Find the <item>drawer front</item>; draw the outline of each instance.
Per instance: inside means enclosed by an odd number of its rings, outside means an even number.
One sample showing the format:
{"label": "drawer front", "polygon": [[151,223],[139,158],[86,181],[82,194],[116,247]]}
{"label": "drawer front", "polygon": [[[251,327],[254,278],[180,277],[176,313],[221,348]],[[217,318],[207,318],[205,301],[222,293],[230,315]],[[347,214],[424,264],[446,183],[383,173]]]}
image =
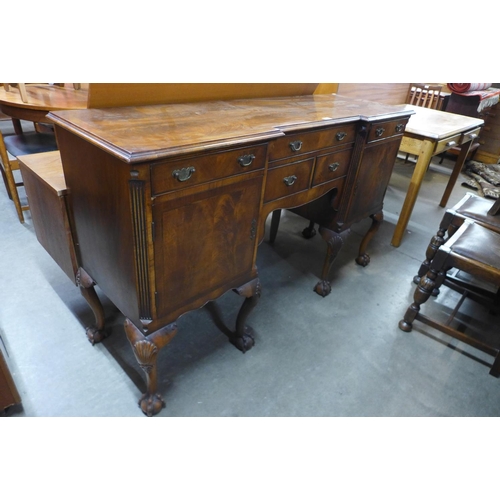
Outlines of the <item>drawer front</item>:
{"label": "drawer front", "polygon": [[465,132],[467,133],[462,134],[461,140],[461,144],[471,141],[479,137],[480,131],[481,133],[481,128],[479,127],[471,131]]}
{"label": "drawer front", "polygon": [[264,168],[266,156],[266,145],[261,145],[219,153],[156,164],[152,165],[151,172],[152,193],[154,195],[207,182]]}
{"label": "drawer front", "polygon": [[350,162],[352,154],[352,148],[329,154],[317,156],[312,185],[315,186],[329,181],[346,175]]}
{"label": "drawer front", "polygon": [[269,157],[270,161],[278,159],[291,157],[329,147],[338,146],[354,142],[356,126],[354,123],[349,123],[326,129],[300,133],[287,136],[277,139],[269,144]]}
{"label": "drawer front", "polygon": [[268,171],[266,185],[264,201],[267,202],[281,198],[308,189],[312,169],[314,162],[314,158],[302,161],[296,162],[288,165],[272,169]]}
{"label": "drawer front", "polygon": [[447,150],[453,147],[459,146],[461,142],[461,134],[457,134],[457,135],[449,137],[438,142],[436,146],[435,153],[433,154],[436,154]]}
{"label": "drawer front", "polygon": [[376,123],[372,124],[369,131],[368,136],[368,142],[371,142],[387,138],[404,133],[405,128],[407,121],[406,117],[405,119],[394,120],[386,122]]}

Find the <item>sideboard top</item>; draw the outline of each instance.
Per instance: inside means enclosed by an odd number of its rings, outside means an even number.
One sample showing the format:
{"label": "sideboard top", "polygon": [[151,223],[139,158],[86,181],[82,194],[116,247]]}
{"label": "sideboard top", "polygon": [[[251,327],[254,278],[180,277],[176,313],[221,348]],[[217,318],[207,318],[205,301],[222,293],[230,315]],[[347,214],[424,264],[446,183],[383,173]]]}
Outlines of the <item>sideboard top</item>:
{"label": "sideboard top", "polygon": [[264,141],[279,137],[285,133],[363,119],[369,121],[411,116],[414,112],[403,105],[395,106],[348,98],[333,94],[276,98],[269,98],[220,101],[97,109],[73,110],[51,112],[48,116],[55,123],[129,163],[156,160],[186,153],[191,153],[259,141]]}

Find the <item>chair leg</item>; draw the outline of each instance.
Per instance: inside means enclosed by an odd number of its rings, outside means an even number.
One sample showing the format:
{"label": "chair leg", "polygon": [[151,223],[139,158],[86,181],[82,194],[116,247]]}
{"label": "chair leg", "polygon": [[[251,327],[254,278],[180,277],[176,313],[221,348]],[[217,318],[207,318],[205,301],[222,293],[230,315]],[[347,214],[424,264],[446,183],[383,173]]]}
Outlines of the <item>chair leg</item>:
{"label": "chair leg", "polygon": [[2,176],[5,186],[9,199],[12,200],[12,193],[11,195],[9,184],[7,179],[6,174],[2,166],[0,164],[0,168],[2,175]]}
{"label": "chair leg", "polygon": [[5,166],[5,175],[7,182],[8,187],[18,215],[20,222],[24,223],[23,209],[22,208],[17,189],[16,184],[13,173],[10,166]]}

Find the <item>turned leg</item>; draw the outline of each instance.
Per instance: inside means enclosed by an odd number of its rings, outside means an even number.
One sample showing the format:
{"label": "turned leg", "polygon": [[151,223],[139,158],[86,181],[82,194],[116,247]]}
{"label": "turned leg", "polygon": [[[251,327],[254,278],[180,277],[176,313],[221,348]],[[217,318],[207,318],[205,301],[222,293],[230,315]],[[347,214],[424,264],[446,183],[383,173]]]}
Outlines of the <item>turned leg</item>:
{"label": "turned leg", "polygon": [[309,239],[315,236],[316,235],[316,231],[314,228],[315,223],[313,222],[315,221],[311,220],[308,227],[305,228],[302,232],[303,237],[307,239]]}
{"label": "turned leg", "polygon": [[408,308],[403,319],[399,323],[399,328],[406,332],[410,332],[412,329],[412,323],[416,318],[420,310],[421,305],[427,301],[436,287],[436,278],[438,274],[438,271],[431,269],[426,275],[422,277],[414,293],[414,301]]}
{"label": "turned leg", "polygon": [[331,284],[327,279],[332,265],[340,250],[343,244],[343,238],[347,231],[340,233],[335,232],[320,225],[319,231],[322,237],[327,244],[327,251],[321,275],[321,280],[316,285],[314,289],[315,292],[324,297],[328,295],[331,291]]}
{"label": "turned leg", "polygon": [[145,372],[147,381],[147,389],[145,394],[143,394],[139,401],[139,405],[142,411],[148,416],[152,416],[160,412],[165,405],[164,401],[161,396],[157,391],[157,366],[156,361],[159,351],[170,342],[177,332],[177,325],[172,323],[151,334],[146,336],[126,317],[124,325],[126,335],[132,347],[135,357],[143,371]]}
{"label": "turned leg", "polygon": [[270,233],[269,242],[272,243],[274,242],[277,234],[281,216],[281,209],[280,209],[273,211],[271,220]]}
{"label": "turned leg", "polygon": [[371,226],[362,240],[360,245],[358,257],[355,259],[356,263],[364,267],[368,265],[370,261],[370,256],[366,252],[367,247],[369,243],[375,234],[378,230],[380,226],[383,221],[383,212],[381,211],[374,214],[370,215],[372,222]]}
{"label": "turned leg", "polygon": [[94,314],[96,323],[94,326],[90,326],[86,328],[86,334],[88,339],[91,343],[93,345],[102,341],[106,335],[104,331],[105,324],[104,309],[94,287],[95,283],[94,281],[83,268],[79,268],[76,275],[76,282],[79,287],[80,292],[91,308]]}
{"label": "turned leg", "polygon": [[235,331],[228,334],[229,340],[234,346],[244,353],[252,348],[255,343],[253,330],[250,326],[246,325],[247,318],[257,304],[261,294],[261,287],[259,279],[257,278],[233,291],[246,298],[245,299],[237,316]]}

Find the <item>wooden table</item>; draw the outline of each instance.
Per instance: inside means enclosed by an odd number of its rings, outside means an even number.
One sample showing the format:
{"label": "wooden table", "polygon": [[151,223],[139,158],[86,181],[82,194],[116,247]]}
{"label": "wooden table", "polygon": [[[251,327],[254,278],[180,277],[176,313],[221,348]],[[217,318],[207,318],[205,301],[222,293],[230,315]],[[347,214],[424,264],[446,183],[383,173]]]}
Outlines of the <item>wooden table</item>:
{"label": "wooden table", "polygon": [[394,247],[399,247],[410,218],[425,174],[433,156],[444,152],[453,147],[460,146],[460,152],[439,206],[445,207],[474,139],[477,137],[484,122],[483,120],[426,108],[407,105],[407,109],[415,113],[410,119],[406,127],[405,133],[399,151],[412,154],[418,157],[403,206],[395,229],[391,243]]}
{"label": "wooden table", "polygon": [[39,84],[41,85],[27,85],[26,89],[29,101],[24,103],[17,88],[12,88],[7,92],[4,87],[0,87],[0,112],[12,118],[16,129],[16,133],[22,132],[19,124],[19,120],[24,120],[36,123],[51,123],[46,117],[47,113],[54,110],[83,109],[87,108],[88,89],[84,88],[77,90],[72,87],[62,87],[55,85]]}
{"label": "wooden table", "polygon": [[[382,219],[383,199],[408,118],[414,112],[402,106],[389,106],[330,95],[291,97],[54,112],[48,116],[54,121],[69,198],[72,229],[79,267],[75,278],[85,298],[96,283],[125,316],[125,332],[138,362],[146,374],[147,390],[140,400],[141,409],[148,415],[158,414],[164,403],[157,387],[157,353],[172,340],[177,331],[176,320],[183,314],[202,306],[232,289],[244,299],[236,320],[235,330],[227,334],[231,343],[244,353],[254,345],[252,330],[245,322],[259,300],[261,289],[256,262],[258,244],[263,240],[266,217],[276,209],[309,206],[312,218],[321,224],[320,233],[330,249],[329,261],[339,247],[340,235],[363,218],[372,217],[373,222],[359,249],[362,254]],[[102,340],[104,319],[93,294],[89,303],[99,324],[86,330],[91,343]]]}

